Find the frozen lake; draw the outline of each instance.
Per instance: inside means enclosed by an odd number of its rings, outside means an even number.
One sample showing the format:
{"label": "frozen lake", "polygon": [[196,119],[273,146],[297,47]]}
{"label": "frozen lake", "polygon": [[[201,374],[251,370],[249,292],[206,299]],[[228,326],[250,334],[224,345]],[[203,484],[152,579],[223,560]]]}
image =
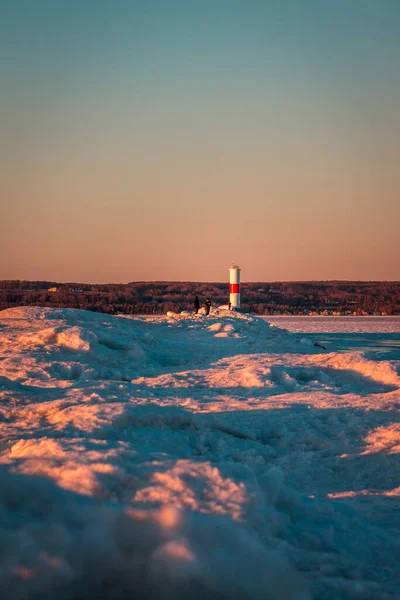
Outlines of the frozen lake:
{"label": "frozen lake", "polygon": [[329,317],[267,316],[267,321],[292,332],[304,333],[304,337],[316,337],[329,349],[339,351],[361,351],[375,359],[400,360],[400,316],[390,317]]}

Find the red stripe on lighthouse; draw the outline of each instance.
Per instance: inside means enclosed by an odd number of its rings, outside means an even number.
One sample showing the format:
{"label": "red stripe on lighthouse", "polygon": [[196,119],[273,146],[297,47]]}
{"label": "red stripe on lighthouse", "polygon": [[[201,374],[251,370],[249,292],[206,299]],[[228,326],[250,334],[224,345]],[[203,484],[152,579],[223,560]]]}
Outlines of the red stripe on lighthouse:
{"label": "red stripe on lighthouse", "polygon": [[230,293],[240,293],[240,284],[230,284]]}

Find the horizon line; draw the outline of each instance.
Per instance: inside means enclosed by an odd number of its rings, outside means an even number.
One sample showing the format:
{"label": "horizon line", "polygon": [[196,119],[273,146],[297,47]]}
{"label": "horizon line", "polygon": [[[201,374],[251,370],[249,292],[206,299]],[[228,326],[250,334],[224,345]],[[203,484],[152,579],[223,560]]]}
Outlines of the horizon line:
{"label": "horizon line", "polygon": [[[126,282],[102,282],[64,281],[58,281],[54,279],[1,279],[0,283],[9,282],[20,282],[25,281],[30,283],[35,282],[42,282],[63,285],[73,284],[76,285],[125,285],[138,284],[157,283],[161,284],[182,283],[186,283],[190,284],[195,283],[220,284],[227,283],[225,284],[230,285],[228,280],[219,281],[215,280],[180,280],[176,279],[172,280],[151,279],[147,280],[133,280]],[[306,279],[302,280],[292,279],[279,280],[276,279],[272,280],[255,280],[241,281],[241,284],[272,283],[385,283],[400,284],[400,280],[378,279]]]}

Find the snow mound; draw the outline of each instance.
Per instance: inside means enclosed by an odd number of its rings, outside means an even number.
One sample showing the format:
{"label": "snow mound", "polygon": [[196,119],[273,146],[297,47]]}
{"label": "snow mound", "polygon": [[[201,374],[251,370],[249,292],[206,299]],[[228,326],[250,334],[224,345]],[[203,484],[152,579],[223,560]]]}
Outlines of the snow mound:
{"label": "snow mound", "polygon": [[51,327],[40,330],[30,335],[22,335],[19,340],[21,344],[25,346],[33,345],[44,345],[42,346],[53,345],[58,346],[72,350],[81,351],[89,351],[97,342],[97,337],[92,333],[87,331],[80,327],[74,326],[75,327],[65,328]]}
{"label": "snow mound", "polygon": [[151,598],[302,600],[395,600],[400,584],[400,522],[396,501],[399,494],[400,402],[399,361],[373,360],[359,352],[328,352],[302,336],[271,326],[263,319],[215,307],[209,315],[187,313],[153,317],[117,317],[81,311],[32,307],[2,311],[0,322],[0,597],[24,600],[65,600]]}
{"label": "snow mound", "polygon": [[89,351],[93,345],[97,344],[97,337],[92,333],[88,332],[84,330],[80,327],[72,327],[62,331],[57,335],[57,339],[56,344],[72,350],[83,351]]}
{"label": "snow mound", "polygon": [[396,423],[388,426],[379,427],[368,434],[365,440],[367,447],[362,454],[369,454],[383,452],[386,454],[400,454],[400,424]]}
{"label": "snow mound", "polygon": [[388,385],[392,385],[396,387],[400,387],[400,379],[394,362],[388,361],[381,361],[377,362],[366,358],[361,354],[357,352],[341,354],[337,353],[326,356],[325,361],[320,358],[320,363],[324,362],[336,369],[348,369],[356,372],[375,381],[378,381]]}
{"label": "snow mound", "polygon": [[28,346],[55,344],[57,343],[57,339],[58,333],[57,328],[53,327],[49,327],[44,329],[36,331],[35,333],[20,336],[19,341],[21,345]]}
{"label": "snow mound", "polygon": [[241,520],[243,516],[243,506],[250,501],[244,484],[238,484],[231,479],[223,477],[217,467],[206,462],[198,463],[186,460],[178,460],[172,468],[165,472],[157,472],[152,475],[150,485],[140,490],[134,497],[135,502],[144,502],[156,505],[160,503],[177,507],[181,509],[188,508],[192,510],[214,514],[223,514],[228,515],[235,520]]}
{"label": "snow mound", "polygon": [[[64,491],[43,478],[10,474],[2,470],[0,474],[0,510],[3,517],[0,527],[0,542],[2,574],[0,589],[3,598],[45,598],[80,599],[135,598],[139,600],[151,598],[185,598],[236,599],[249,598],[273,600],[277,597],[287,600],[310,600],[304,585],[276,548],[266,551],[255,538],[225,518],[196,513],[186,514],[171,508],[143,511],[100,502]],[[4,517],[8,519],[4,529]]]}

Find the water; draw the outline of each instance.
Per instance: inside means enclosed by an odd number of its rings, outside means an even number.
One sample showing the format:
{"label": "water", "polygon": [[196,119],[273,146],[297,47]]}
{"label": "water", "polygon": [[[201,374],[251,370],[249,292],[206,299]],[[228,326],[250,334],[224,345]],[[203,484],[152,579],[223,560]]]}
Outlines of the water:
{"label": "water", "polygon": [[291,316],[267,316],[267,321],[290,331],[304,334],[304,337],[310,337],[324,344],[328,350],[337,351],[358,351],[363,352],[370,358],[377,360],[400,360],[400,317],[313,317]]}

